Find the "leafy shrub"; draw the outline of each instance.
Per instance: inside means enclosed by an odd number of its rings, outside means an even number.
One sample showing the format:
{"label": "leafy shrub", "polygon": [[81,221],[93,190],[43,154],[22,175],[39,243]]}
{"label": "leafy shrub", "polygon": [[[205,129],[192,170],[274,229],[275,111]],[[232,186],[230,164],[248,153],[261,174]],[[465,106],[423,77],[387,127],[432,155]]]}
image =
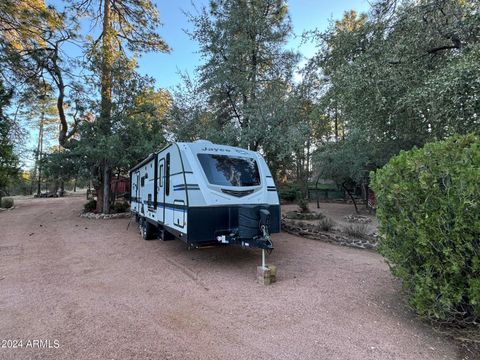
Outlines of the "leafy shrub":
{"label": "leafy shrub", "polygon": [[12,208],[14,205],[14,200],[11,198],[2,198],[1,201],[0,207],[5,208]]}
{"label": "leafy shrub", "polygon": [[304,194],[300,194],[297,199],[297,204],[300,212],[303,213],[309,213],[312,211],[310,211],[307,199],[302,195]]}
{"label": "leafy shrub", "polygon": [[380,232],[383,236],[380,245],[380,251],[391,265],[393,273],[401,279],[409,295],[409,302],[418,313],[432,319],[466,322],[476,321],[480,316],[480,139],[472,134],[427,144],[424,148],[401,153],[373,175],[373,186],[377,199],[377,215],[380,221]]}
{"label": "leafy shrub", "polygon": [[327,232],[331,231],[334,227],[335,226],[335,222],[330,218],[329,217],[325,217],[321,219],[317,225],[316,228],[317,231],[323,231]]}
{"label": "leafy shrub", "polygon": [[97,204],[96,200],[92,200],[94,199],[90,200],[84,205],[84,212],[92,212],[96,209],[97,205]]}
{"label": "leafy shrub", "polygon": [[288,184],[290,185],[285,185],[279,188],[279,196],[282,202],[295,202],[299,196],[300,191],[298,186],[294,184]]}
{"label": "leafy shrub", "polygon": [[125,202],[116,202],[113,207],[114,212],[117,213],[123,213],[128,211],[129,209],[129,204]]}
{"label": "leafy shrub", "polygon": [[344,231],[348,236],[359,239],[364,239],[368,237],[368,227],[366,224],[358,223],[351,223],[344,228]]}

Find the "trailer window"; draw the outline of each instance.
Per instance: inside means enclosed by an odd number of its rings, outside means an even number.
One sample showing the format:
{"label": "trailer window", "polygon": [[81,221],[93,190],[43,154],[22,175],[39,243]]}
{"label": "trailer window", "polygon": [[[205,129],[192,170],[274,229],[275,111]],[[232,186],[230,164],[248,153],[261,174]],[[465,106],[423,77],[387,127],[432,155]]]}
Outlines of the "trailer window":
{"label": "trailer window", "polygon": [[206,154],[198,154],[198,158],[209,182],[214,185],[229,186],[236,186],[240,187],[245,186],[256,186],[260,184],[260,177],[256,161],[251,158],[227,156],[226,155]]}
{"label": "trailer window", "polygon": [[163,187],[163,175],[164,177],[163,171],[164,173],[163,168],[164,168],[163,164],[160,165],[159,178],[159,186],[162,187]]}

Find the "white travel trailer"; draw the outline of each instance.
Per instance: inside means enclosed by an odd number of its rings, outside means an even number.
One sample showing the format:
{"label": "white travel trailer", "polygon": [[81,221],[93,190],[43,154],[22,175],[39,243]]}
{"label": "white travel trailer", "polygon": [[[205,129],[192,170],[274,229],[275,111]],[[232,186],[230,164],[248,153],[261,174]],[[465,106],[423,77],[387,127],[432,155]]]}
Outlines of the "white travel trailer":
{"label": "white travel trailer", "polygon": [[142,235],[145,240],[159,238],[163,240],[181,239],[187,243],[189,247],[198,247],[215,244],[232,244],[244,247],[255,247],[267,250],[274,249],[268,234],[280,232],[280,208],[278,194],[271,174],[265,161],[258,153],[235,147],[214,144],[208,141],[201,140],[191,143],[172,143],[159,152],[152,154],[130,170],[130,193],[131,209],[140,225]]}

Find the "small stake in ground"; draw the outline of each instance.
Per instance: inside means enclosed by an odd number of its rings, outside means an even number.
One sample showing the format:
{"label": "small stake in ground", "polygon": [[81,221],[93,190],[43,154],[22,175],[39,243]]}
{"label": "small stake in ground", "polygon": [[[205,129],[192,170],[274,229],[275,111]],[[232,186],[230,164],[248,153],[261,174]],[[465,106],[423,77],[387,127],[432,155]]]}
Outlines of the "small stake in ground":
{"label": "small stake in ground", "polygon": [[266,258],[265,249],[262,249],[262,264],[261,266],[257,266],[257,281],[261,284],[265,285],[269,285],[275,282],[276,282],[276,266],[272,265],[267,265],[266,262]]}

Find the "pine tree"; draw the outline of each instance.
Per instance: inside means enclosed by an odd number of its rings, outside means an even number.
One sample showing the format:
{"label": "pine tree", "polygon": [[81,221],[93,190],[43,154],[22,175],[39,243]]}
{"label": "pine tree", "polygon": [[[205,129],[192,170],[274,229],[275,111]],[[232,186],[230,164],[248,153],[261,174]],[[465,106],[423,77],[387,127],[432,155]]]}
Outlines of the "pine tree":
{"label": "pine tree", "polygon": [[[94,24],[101,19],[101,35],[93,42],[90,50],[95,65],[99,65],[100,73],[100,94],[101,98],[99,115],[97,119],[99,135],[107,138],[111,134],[112,120],[112,92],[114,77],[114,70],[116,62],[122,61],[128,58],[127,50],[136,53],[147,51],[157,51],[166,52],[170,50],[167,45],[157,32],[157,28],[160,24],[158,12],[154,4],[149,0],[140,1],[130,0],[101,0],[95,1],[91,0],[74,3],[74,8],[82,15],[88,15]],[[105,213],[109,213],[110,192],[111,162],[109,158],[105,157],[97,172],[99,179],[99,186],[97,190],[97,210]],[[116,76],[122,76],[118,72]],[[106,148],[106,153],[110,152]]]}
{"label": "pine tree", "polygon": [[201,79],[201,87],[208,92],[209,101],[220,128],[233,127],[236,131],[236,141],[241,145],[256,150],[260,149],[264,136],[261,129],[266,130],[264,125],[258,126],[264,119],[261,109],[262,103],[268,98],[278,94],[278,90],[288,82],[297,59],[295,54],[285,51],[283,47],[292,31],[286,2],[278,0],[215,0],[210,2],[209,10],[205,8],[196,16],[190,15],[190,19],[196,28],[190,36],[199,43],[201,54],[206,62],[200,67]]}

